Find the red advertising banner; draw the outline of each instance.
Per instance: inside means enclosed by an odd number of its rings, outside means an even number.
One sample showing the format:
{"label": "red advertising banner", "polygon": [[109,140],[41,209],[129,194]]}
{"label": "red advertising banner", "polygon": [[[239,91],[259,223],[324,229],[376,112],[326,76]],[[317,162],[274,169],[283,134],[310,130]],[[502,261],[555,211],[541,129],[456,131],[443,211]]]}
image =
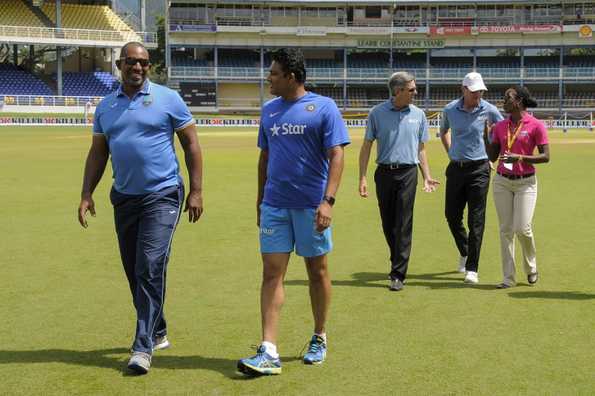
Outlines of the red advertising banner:
{"label": "red advertising banner", "polygon": [[563,28],[559,25],[504,25],[502,26],[431,26],[429,30],[430,35],[435,36],[456,36],[475,35],[483,33],[488,34],[515,33],[561,33]]}
{"label": "red advertising banner", "polygon": [[472,26],[431,26],[429,31],[430,35],[435,36],[440,36],[471,35]]}

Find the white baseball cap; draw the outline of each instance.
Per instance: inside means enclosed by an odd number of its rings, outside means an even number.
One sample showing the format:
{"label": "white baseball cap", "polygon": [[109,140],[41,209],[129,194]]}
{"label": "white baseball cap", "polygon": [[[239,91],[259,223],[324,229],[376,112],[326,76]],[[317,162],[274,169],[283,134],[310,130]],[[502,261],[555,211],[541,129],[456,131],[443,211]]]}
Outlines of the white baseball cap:
{"label": "white baseball cap", "polygon": [[481,74],[476,72],[471,72],[464,76],[462,85],[468,88],[471,92],[482,91],[487,91],[487,88],[484,83]]}

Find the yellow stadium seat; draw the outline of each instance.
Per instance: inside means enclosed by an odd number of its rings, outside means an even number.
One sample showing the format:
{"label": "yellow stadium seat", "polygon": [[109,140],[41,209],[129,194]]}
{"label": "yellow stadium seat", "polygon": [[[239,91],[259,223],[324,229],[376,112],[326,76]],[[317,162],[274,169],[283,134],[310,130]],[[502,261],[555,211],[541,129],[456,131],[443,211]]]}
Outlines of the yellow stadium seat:
{"label": "yellow stadium seat", "polygon": [[0,1],[0,25],[11,26],[45,27],[44,25],[32,11],[20,0],[16,0],[12,1]]}
{"label": "yellow stadium seat", "polygon": [[[62,28],[102,30],[125,32],[132,32],[131,28],[116,14],[107,6],[90,5],[70,4],[62,3]],[[55,23],[56,19],[55,10],[55,3],[45,2],[41,8],[44,13]]]}

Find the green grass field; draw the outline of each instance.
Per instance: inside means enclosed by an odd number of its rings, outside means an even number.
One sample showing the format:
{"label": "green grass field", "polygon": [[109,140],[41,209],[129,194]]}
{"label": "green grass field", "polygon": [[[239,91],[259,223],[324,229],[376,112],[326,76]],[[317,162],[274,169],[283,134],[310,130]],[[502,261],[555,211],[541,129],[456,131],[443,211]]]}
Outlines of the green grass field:
{"label": "green grass field", "polygon": [[[130,376],[124,369],[134,330],[134,314],[117,249],[108,192],[111,184],[109,169],[95,194],[97,216],[84,231],[76,220],[83,166],[90,141],[90,131],[82,128],[33,128],[1,127],[0,132],[0,244],[3,278],[0,296],[4,320],[0,321],[0,394],[285,394],[417,394],[506,394],[591,395],[595,393],[595,304],[594,203],[595,134],[587,132],[551,133],[552,162],[539,167],[539,195],[534,227],[538,248],[539,284],[530,288],[518,267],[519,287],[500,291],[493,288],[501,279],[496,212],[490,195],[478,286],[466,286],[455,270],[458,255],[444,219],[444,185],[434,195],[418,191],[415,210],[413,249],[407,286],[401,293],[388,292],[386,276],[389,266],[375,198],[364,200],[357,195],[357,157],[363,131],[352,130],[353,144],[346,149],[346,167],[334,214],[334,250],[330,257],[334,294],[328,326],[329,354],[324,366],[303,366],[299,353],[311,334],[312,326],[305,269],[301,260],[293,256],[286,282],[287,300],[283,311],[279,344],[284,373],[280,376],[247,380],[235,373],[236,359],[251,355],[260,339],[259,292],[261,269],[255,221],[256,167],[256,131],[200,130],[200,137],[205,157],[205,214],[198,224],[181,223],[176,234],[168,276],[167,315],[173,348],[155,355],[151,372],[143,377]],[[427,145],[432,174],[444,183],[446,157],[437,138]]]}

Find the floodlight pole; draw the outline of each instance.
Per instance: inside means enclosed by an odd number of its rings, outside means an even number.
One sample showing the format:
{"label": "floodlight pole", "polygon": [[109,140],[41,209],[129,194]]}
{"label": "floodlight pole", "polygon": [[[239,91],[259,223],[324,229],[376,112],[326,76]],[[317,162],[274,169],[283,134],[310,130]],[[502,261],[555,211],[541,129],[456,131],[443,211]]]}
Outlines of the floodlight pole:
{"label": "floodlight pole", "polygon": [[[62,97],[63,93],[63,79],[62,72],[63,74],[62,65],[62,52],[60,46],[56,46],[56,64],[57,86],[57,95]],[[60,29],[62,28],[61,15],[61,0],[56,0],[56,28]]]}
{"label": "floodlight pole", "polygon": [[524,85],[525,66],[524,51],[523,47],[519,47],[520,57],[520,86],[523,87]]}
{"label": "floodlight pole", "polygon": [[559,107],[559,111],[561,114],[563,105],[562,106],[563,96],[563,67],[564,51],[564,47],[560,47],[559,66],[559,72],[558,76],[559,82],[558,81]]}

